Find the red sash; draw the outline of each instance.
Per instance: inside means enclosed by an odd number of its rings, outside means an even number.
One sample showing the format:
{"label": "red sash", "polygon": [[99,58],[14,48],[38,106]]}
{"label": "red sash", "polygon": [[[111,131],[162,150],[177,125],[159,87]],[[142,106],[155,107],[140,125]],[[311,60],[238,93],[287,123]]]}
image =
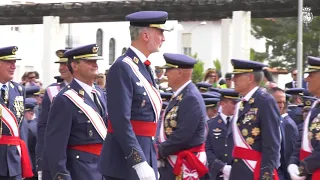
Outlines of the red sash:
{"label": "red sash", "polygon": [[[253,172],[254,180],[258,180],[260,176],[260,169],[262,157],[261,153],[257,151],[250,149],[243,148],[236,146],[235,146],[233,150],[233,156],[234,158],[238,158],[248,160],[256,161],[256,165],[254,168]],[[273,174],[274,172],[273,176],[274,180],[279,180],[279,178],[276,169],[274,169]]]}
{"label": "red sash", "polygon": [[[300,161],[304,160],[304,159],[310,155],[312,153],[302,150],[304,149],[300,149]],[[320,180],[320,169],[318,169],[312,173],[312,180]]]}
{"label": "red sash", "polygon": [[82,145],[75,145],[67,146],[71,149],[85,152],[97,155],[99,156],[101,152],[102,148],[102,144],[86,144]]}
{"label": "red sash", "polygon": [[[156,135],[157,125],[158,124],[154,122],[150,122],[135,120],[130,120],[132,127],[133,130],[135,134],[136,135],[140,136],[153,137]],[[113,133],[114,131],[112,127],[111,121],[109,119],[108,122],[108,133]]]}
{"label": "red sash", "polygon": [[9,145],[20,146],[21,148],[21,159],[22,173],[22,177],[24,178],[33,177],[33,175],[31,163],[29,158],[27,146],[26,146],[25,142],[18,137],[2,135],[2,136],[0,139],[0,144],[3,145]]}
{"label": "red sash", "polygon": [[205,144],[202,144],[202,145],[195,147],[192,148],[188,150],[181,151],[175,154],[177,157],[176,163],[174,164],[173,171],[176,176],[179,176],[182,172],[182,166],[184,162],[189,168],[189,169],[196,170],[197,173],[199,178],[203,177],[204,175],[208,173],[208,168],[198,159],[194,153],[204,152],[205,150]]}

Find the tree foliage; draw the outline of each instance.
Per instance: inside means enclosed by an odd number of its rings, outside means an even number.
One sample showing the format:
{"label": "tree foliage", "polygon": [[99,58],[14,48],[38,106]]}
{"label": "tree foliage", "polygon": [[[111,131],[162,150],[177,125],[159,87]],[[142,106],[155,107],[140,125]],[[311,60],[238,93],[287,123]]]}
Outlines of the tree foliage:
{"label": "tree foliage", "polygon": [[195,53],[195,54],[191,56],[198,61],[197,62],[195,65],[194,65],[192,77],[192,81],[195,83],[202,81],[203,77],[204,68],[204,64],[199,58],[198,60],[197,53]]}
{"label": "tree foliage", "polygon": [[[297,18],[293,17],[288,18],[274,18],[256,19],[252,19],[252,34],[258,39],[262,38],[266,39],[266,53],[259,53],[253,52],[253,59],[259,61],[264,59],[268,61],[271,67],[277,67],[294,68],[296,67],[297,45]],[[314,17],[312,22],[304,26],[303,41],[303,58],[305,62],[307,56],[319,56],[319,50],[318,50],[320,38],[320,17]]]}
{"label": "tree foliage", "polygon": [[221,64],[219,60],[220,59],[215,59],[213,62],[213,64],[216,70],[220,71],[221,73]]}

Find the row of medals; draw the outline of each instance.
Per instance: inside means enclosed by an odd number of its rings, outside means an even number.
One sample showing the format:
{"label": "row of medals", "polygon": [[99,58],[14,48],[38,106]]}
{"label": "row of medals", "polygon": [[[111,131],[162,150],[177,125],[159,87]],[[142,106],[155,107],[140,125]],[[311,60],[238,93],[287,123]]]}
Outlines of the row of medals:
{"label": "row of medals", "polygon": [[177,115],[178,106],[174,106],[167,114],[165,118],[164,124],[165,128],[165,131],[166,135],[171,135],[173,131],[174,127],[175,129],[177,125],[177,123],[176,119]]}
{"label": "row of medals", "polygon": [[[320,129],[320,114],[318,114],[316,118],[314,118],[312,122],[310,127],[309,128],[308,136],[310,140],[311,140],[314,136],[317,141],[320,141],[320,131],[319,133]],[[315,132],[313,131],[314,129],[315,131]]]}

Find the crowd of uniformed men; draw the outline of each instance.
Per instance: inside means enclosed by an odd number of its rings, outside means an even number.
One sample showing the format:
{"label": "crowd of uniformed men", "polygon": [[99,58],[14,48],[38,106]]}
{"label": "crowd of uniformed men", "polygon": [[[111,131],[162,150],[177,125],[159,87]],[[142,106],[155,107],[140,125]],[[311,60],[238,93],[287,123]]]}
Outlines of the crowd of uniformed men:
{"label": "crowd of uniformed men", "polygon": [[[33,97],[40,93],[37,87],[25,87],[12,81],[15,69],[15,61],[20,59],[16,55],[18,48],[14,46],[0,48],[0,84],[1,88],[0,109],[0,180],[40,179],[45,180],[154,180],[195,180],[199,179],[242,180],[287,180],[320,179],[320,107],[317,97],[320,97],[320,58],[308,57],[307,81],[309,90],[294,88],[285,91],[277,87],[261,88],[260,84],[264,78],[264,64],[247,60],[232,59],[234,88],[218,89],[205,82],[194,84],[191,80],[193,70],[196,60],[188,56],[180,54],[164,53],[166,64],[159,69],[164,69],[171,92],[159,92],[159,83],[155,79],[147,57],[152,53],[157,52],[165,40],[163,32],[171,29],[164,26],[169,14],[161,11],[142,11],[126,15],[126,20],[130,21],[131,45],[127,52],[117,59],[108,71],[106,92],[94,83],[98,71],[97,60],[104,59],[96,54],[99,48],[96,44],[87,45],[67,50],[56,50],[62,82],[52,84],[45,89],[39,113],[35,116],[34,112],[37,102]],[[303,98],[303,104],[297,100]]]}

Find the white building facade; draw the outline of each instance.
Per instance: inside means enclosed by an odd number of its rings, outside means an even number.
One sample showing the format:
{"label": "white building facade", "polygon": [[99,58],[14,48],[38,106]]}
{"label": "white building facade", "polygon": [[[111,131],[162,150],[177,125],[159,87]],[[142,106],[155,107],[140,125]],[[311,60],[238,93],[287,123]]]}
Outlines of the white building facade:
{"label": "white building facade", "polygon": [[[59,24],[59,17],[44,17],[44,24],[38,25],[0,26],[0,47],[14,45],[18,46],[18,56],[22,57],[22,61],[18,61],[14,80],[19,82],[24,72],[35,70],[40,73],[40,79],[45,86],[50,84],[54,81],[53,76],[58,75],[58,65],[53,63],[58,58],[54,56],[56,50],[89,44],[96,43],[100,46],[99,55],[103,56],[104,60],[98,62],[99,68],[99,72],[103,72],[110,67],[117,57],[123,54],[130,45],[129,22],[123,22],[84,23],[66,24]],[[165,52],[182,53],[192,55],[197,53],[199,59],[204,62],[204,68],[214,68],[213,60],[219,59],[222,66],[222,74],[232,70],[230,62],[231,58],[249,59],[250,51],[251,47],[257,51],[261,52],[265,51],[265,44],[264,40],[257,40],[250,34],[251,26],[250,17],[250,12],[233,12],[233,19],[227,19],[215,21],[197,22],[188,22],[168,21],[167,24],[176,28],[171,32],[165,32],[166,41],[161,48],[161,52],[153,54],[149,58],[153,65],[158,65],[165,64],[161,54]],[[7,0],[6,5],[12,0]],[[33,3],[25,0],[25,3]]]}

